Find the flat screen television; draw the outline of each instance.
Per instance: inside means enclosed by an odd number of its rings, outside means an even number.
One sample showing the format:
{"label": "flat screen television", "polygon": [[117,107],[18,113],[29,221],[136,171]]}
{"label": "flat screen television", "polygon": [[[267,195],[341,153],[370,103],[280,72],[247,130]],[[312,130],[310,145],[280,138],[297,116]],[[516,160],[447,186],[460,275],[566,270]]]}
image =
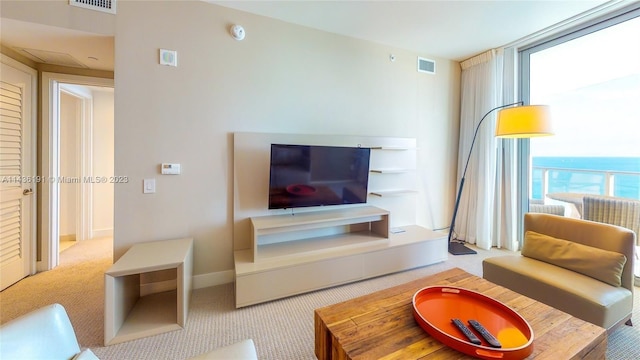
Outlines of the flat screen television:
{"label": "flat screen television", "polygon": [[270,158],[269,198],[268,209],[284,209],[302,207],[322,206],[366,203],[369,171],[370,148],[329,146],[302,145],[272,144]]}

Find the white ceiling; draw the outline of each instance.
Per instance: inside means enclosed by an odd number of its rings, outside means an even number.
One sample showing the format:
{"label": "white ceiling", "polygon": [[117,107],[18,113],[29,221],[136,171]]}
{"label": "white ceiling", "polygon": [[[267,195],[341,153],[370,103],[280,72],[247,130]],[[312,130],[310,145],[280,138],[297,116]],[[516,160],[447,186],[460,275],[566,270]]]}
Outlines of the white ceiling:
{"label": "white ceiling", "polygon": [[25,22],[6,18],[2,18],[0,24],[0,42],[18,53],[39,63],[45,63],[100,70],[114,70],[114,37],[62,28]]}
{"label": "white ceiling", "polygon": [[[430,56],[456,60],[463,60],[489,49],[503,46],[540,31],[548,29],[600,6],[619,6],[620,1],[588,0],[569,0],[533,1],[513,0],[491,1],[437,1],[433,0],[413,1],[248,1],[223,1],[205,0],[208,2],[325,31],[349,36],[416,52]],[[112,37],[29,23],[2,18],[0,42],[29,57],[22,49],[29,49],[53,52],[59,60],[65,60],[63,54],[67,54],[83,67],[102,70],[113,70],[114,56],[114,41]],[[249,37],[251,29],[246,29]]]}
{"label": "white ceiling", "polygon": [[453,0],[391,1],[227,1],[206,0],[220,5],[300,25],[388,45],[446,59],[463,60],[489,49],[500,47],[532,34],[548,28],[608,2],[601,0],[582,0],[524,1],[520,0],[466,1]]}

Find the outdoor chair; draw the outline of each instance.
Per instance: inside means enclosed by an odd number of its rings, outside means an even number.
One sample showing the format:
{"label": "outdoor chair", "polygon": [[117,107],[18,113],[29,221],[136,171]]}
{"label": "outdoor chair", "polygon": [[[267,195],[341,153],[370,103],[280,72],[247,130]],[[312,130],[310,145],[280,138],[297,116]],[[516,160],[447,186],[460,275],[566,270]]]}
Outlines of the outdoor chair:
{"label": "outdoor chair", "polygon": [[588,220],[595,221],[624,227],[634,231],[636,238],[636,261],[634,273],[635,277],[635,285],[640,287],[640,260],[639,256],[640,252],[640,201],[630,199],[597,197],[585,196],[583,199],[583,219]]}

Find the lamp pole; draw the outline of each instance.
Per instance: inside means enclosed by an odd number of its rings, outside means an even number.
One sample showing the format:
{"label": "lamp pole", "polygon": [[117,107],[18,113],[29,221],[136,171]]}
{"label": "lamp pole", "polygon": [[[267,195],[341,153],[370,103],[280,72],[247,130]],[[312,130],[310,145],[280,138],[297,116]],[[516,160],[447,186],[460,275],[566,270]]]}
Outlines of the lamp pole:
{"label": "lamp pole", "polygon": [[488,111],[481,119],[476,127],[463,172],[458,190],[451,222],[449,229],[448,242],[448,252],[454,255],[477,254],[475,250],[468,248],[462,243],[458,242],[452,242],[454,227],[462,191],[463,189],[466,174],[473,148],[480,127],[488,115],[494,111],[499,109],[517,105],[524,105],[522,101],[512,103],[496,107]]}

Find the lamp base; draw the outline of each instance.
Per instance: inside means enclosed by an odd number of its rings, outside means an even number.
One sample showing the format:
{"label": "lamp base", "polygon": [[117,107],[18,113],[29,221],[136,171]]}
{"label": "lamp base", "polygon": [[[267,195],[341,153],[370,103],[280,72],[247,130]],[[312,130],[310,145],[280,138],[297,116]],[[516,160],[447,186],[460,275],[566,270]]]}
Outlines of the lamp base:
{"label": "lamp base", "polygon": [[448,246],[448,252],[454,255],[459,255],[478,254],[475,250],[468,248],[462,243],[456,242],[450,242]]}

